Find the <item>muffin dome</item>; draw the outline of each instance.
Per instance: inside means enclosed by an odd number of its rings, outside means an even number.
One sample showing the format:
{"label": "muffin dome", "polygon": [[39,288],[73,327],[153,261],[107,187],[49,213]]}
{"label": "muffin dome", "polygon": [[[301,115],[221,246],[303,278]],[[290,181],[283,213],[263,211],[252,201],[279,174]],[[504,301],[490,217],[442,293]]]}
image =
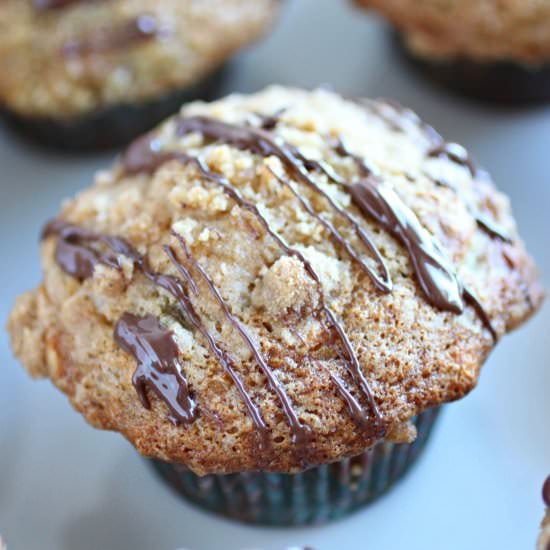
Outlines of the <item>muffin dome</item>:
{"label": "muffin dome", "polygon": [[427,57],[465,57],[480,61],[511,60],[533,63],[541,63],[550,60],[550,2],[546,0],[451,0],[445,1],[431,0],[354,0],[359,4],[379,11],[393,22],[404,34],[409,47],[417,53]]}
{"label": "muffin dome", "polygon": [[279,8],[279,0],[211,0],[203,2],[188,0],[112,0],[97,2],[82,0],[5,0],[0,11],[0,62],[2,66],[0,77],[0,104],[24,116],[64,118],[73,117],[122,103],[140,103],[187,87],[209,75],[239,48],[256,39],[272,22]]}
{"label": "muffin dome", "polygon": [[213,103],[192,103],[149,135],[136,141],[109,171],[99,173],[94,185],[66,204],[57,219],[45,226],[42,251],[44,280],[38,289],[19,298],[8,323],[15,352],[33,376],[50,378],[95,427],[121,431],[144,455],[185,464],[198,474],[257,470],[290,472],[358,454],[378,440],[411,441],[416,436],[409,419],[424,410],[464,396],[476,385],[480,368],[498,338],[528,318],[540,305],[543,295],[534,266],[518,236],[507,199],[496,190],[487,173],[478,168],[464,148],[446,141],[410,111],[388,101],[350,100],[325,90],[307,91],[274,87],[250,96],[234,95]]}

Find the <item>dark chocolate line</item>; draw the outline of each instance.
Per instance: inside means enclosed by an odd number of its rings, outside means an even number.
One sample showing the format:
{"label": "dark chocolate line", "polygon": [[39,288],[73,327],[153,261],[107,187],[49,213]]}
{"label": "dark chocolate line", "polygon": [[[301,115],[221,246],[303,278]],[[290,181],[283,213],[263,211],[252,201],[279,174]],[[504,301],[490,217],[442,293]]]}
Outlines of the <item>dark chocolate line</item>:
{"label": "dark chocolate line", "polygon": [[189,248],[185,240],[180,234],[173,232],[173,234],[178,240],[188,260],[199,274],[208,287],[210,292],[217,302],[230,324],[235,328],[250,351],[267,380],[269,388],[276,394],[286,416],[291,432],[293,442],[299,445],[304,445],[307,440],[307,436],[308,428],[301,423],[296,414],[291,400],[282,385],[277,378],[274,372],[261,352],[254,342],[248,331],[237,317],[231,313],[228,306],[214,282],[205,270],[191,253]]}
{"label": "dark chocolate line", "polygon": [[427,151],[427,156],[430,158],[446,157],[457,165],[462,166],[468,169],[473,179],[475,179],[478,173],[478,170],[476,165],[472,158],[466,149],[457,143],[443,142]]}
{"label": "dark chocolate line", "polygon": [[[182,151],[171,153],[161,153],[156,159],[150,148],[143,157],[144,162],[140,162],[137,152],[145,146],[145,141],[141,140],[136,143],[137,150],[130,149],[130,153],[124,158],[130,159],[130,173],[134,173],[144,170],[153,170],[163,163],[169,160],[175,160],[184,164],[193,164],[206,179],[220,186],[225,193],[241,207],[255,216],[266,232],[271,236],[286,255],[297,258],[302,264],[317,286],[320,298],[321,308],[329,323],[336,332],[346,352],[348,371],[366,399],[376,420],[374,428],[380,433],[384,429],[382,420],[375,400],[368,383],[362,371],[357,358],[344,330],[327,304],[322,286],[321,280],[311,264],[300,251],[289,246],[279,234],[272,229],[268,221],[261,213],[255,204],[245,199],[223,174],[212,172],[201,158],[192,156]],[[354,421],[365,429],[365,414],[354,415]],[[355,405],[348,402],[349,407],[355,411]]]}
{"label": "dark chocolate line", "polygon": [[[263,419],[261,414],[245,387],[243,382],[237,372],[235,362],[231,356],[225,351],[204,324],[191,302],[188,295],[184,294],[176,297],[182,308],[187,314],[193,326],[204,338],[207,342],[210,349],[223,369],[231,379],[238,391],[250,415],[259,437],[258,446],[259,450],[265,450],[270,447],[269,434],[269,430]],[[196,283],[188,270],[177,258],[172,248],[165,245],[164,250],[171,262],[187,281],[195,294],[198,295],[198,291]]]}
{"label": "dark chocolate line", "polygon": [[544,485],[543,486],[542,493],[543,501],[546,506],[546,507],[550,508],[550,475],[545,481]]}
{"label": "dark chocolate line", "polygon": [[464,308],[461,285],[452,265],[434,239],[420,223],[414,213],[402,201],[389,185],[374,175],[361,157],[350,152],[341,141],[337,149],[338,154],[352,158],[357,165],[361,176],[358,180],[345,186],[355,204],[365,217],[373,219],[402,244],[407,250],[418,281],[423,292],[429,302],[439,309],[460,314]]}
{"label": "dark chocolate line", "polygon": [[[447,156],[451,161],[467,168],[474,179],[478,177],[481,173],[468,151],[458,144],[445,142],[444,138],[430,125],[426,123],[411,110],[405,108],[398,103],[387,99],[379,100],[379,101],[392,108],[397,114],[415,124],[421,129],[432,144],[432,148],[428,150],[427,156],[433,158]],[[469,204],[468,206],[479,228],[492,238],[500,239],[505,242],[512,242],[511,238],[496,224],[481,214],[474,211]],[[405,129],[400,121],[391,117],[384,112],[377,103],[364,100],[354,100],[359,104],[386,122],[395,131],[405,132]],[[455,190],[458,194],[458,189],[446,182],[429,177],[437,184]]]}
{"label": "dark chocolate line", "polygon": [[344,249],[349,256],[359,267],[363,271],[367,272],[368,268],[350,244],[334,226],[333,224],[317,213],[309,201],[303,196],[299,192],[288,180],[277,174],[269,166],[268,169],[273,176],[284,186],[288,188],[306,211],[326,228],[332,238],[338,245]]}
{"label": "dark chocolate line", "polygon": [[254,113],[256,117],[260,120],[261,124],[260,123],[260,128],[264,130],[274,130],[280,122],[280,117],[286,110],[286,108],[280,108],[272,114],[268,115],[258,112]]}
{"label": "dark chocolate line", "polygon": [[153,16],[146,14],[142,14],[121,25],[109,29],[99,30],[89,36],[75,39],[67,42],[63,45],[62,50],[63,55],[67,57],[81,57],[93,54],[107,53],[140,43],[146,42],[155,38],[160,31],[158,22]]}
{"label": "dark chocolate line", "polygon": [[182,136],[195,132],[202,134],[205,138],[220,140],[241,149],[247,150],[265,157],[275,156],[302,182],[324,197],[332,208],[349,222],[359,238],[376,261],[383,275],[381,276],[371,268],[367,266],[367,272],[371,280],[380,291],[391,293],[392,286],[391,279],[385,263],[379,251],[357,221],[351,214],[341,207],[322,189],[310,178],[306,168],[301,160],[301,155],[292,147],[276,136],[272,136],[269,132],[256,128],[235,126],[218,120],[199,116],[186,118],[180,118],[177,124],[176,131],[177,135]]}
{"label": "dark chocolate line", "polygon": [[478,227],[492,239],[496,239],[509,244],[512,244],[513,242],[512,238],[508,236],[502,228],[498,226],[491,220],[479,213],[472,213],[476,221]]}
{"label": "dark chocolate line", "polygon": [[[119,269],[118,259],[109,252],[100,253],[87,247],[82,243],[100,242],[107,246],[111,252],[124,255],[154,284],[163,288],[175,297],[187,319],[206,340],[213,354],[235,385],[245,404],[259,435],[259,449],[266,449],[269,444],[269,431],[261,415],[244,386],[235,369],[235,362],[222,348],[201,320],[190,300],[181,280],[175,277],[155,272],[149,269],[145,260],[129,243],[119,238],[96,234],[83,228],[77,227],[58,220],[53,220],[43,229],[42,238],[58,235],[56,258],[60,266],[69,274],[80,279],[91,278],[96,263],[102,263]],[[158,376],[153,367],[159,362],[151,362],[148,370],[143,366],[143,362],[132,352],[139,364],[133,382],[139,397],[145,407],[149,409],[147,397],[144,392],[146,384],[145,377],[149,374],[148,382],[169,407],[172,413],[171,420],[188,423],[188,417],[179,410],[174,409],[173,387],[163,391],[156,383]],[[170,260],[187,281],[192,292],[197,295],[196,285],[188,270],[177,259],[173,251],[169,246],[165,246],[164,250]],[[121,340],[122,332],[117,341],[126,352],[130,345]],[[122,326],[126,328],[129,335],[128,322]],[[190,405],[183,408],[190,411]]]}
{"label": "dark chocolate line", "polygon": [[441,178],[437,179],[426,173],[423,174],[436,185],[442,187],[452,190],[465,204],[471,216],[474,218],[479,229],[485,233],[492,239],[496,239],[511,244],[513,241],[505,232],[503,228],[499,227],[497,224],[480,213],[476,211],[476,209],[466,201],[457,187],[442,179]]}
{"label": "dark chocolate line", "polygon": [[517,274],[518,282],[526,303],[530,310],[533,311],[536,309],[532,299],[528,283],[522,273],[518,268],[515,262],[506,249],[502,247],[501,253],[504,260],[508,266],[513,272]]}
{"label": "dark chocolate line", "polygon": [[[84,228],[79,227],[57,220],[53,220],[44,227],[42,234],[43,239],[55,235],[59,237],[56,245],[55,256],[57,262],[67,273],[80,280],[90,278],[93,274],[95,265],[99,263],[118,269],[119,265],[116,257],[113,252],[118,253],[119,246],[115,243],[111,243],[108,238],[94,233]],[[96,242],[102,243],[110,247],[111,251],[103,253],[81,245],[82,241],[91,243]],[[112,249],[111,244],[116,247],[116,251]]]}
{"label": "dark chocolate line", "polygon": [[463,295],[465,302],[469,304],[475,311],[485,327],[490,333],[495,343],[498,341],[498,334],[493,326],[490,318],[482,305],[479,300],[471,290],[464,286],[463,291]]}
{"label": "dark chocolate line", "polygon": [[151,315],[141,318],[126,312],[121,317],[115,325],[114,338],[117,344],[125,351],[135,358],[137,366],[132,378],[132,382],[145,409],[150,409],[151,405],[147,393],[147,387],[155,392],[166,404],[172,413],[168,417],[175,425],[192,423],[197,417],[197,409],[196,404],[190,395],[188,385],[177,356],[178,349],[170,331],[163,328],[156,317]]}
{"label": "dark chocolate line", "polygon": [[40,11],[46,11],[55,10],[86,2],[99,1],[97,0],[32,0],[32,5],[35,10]]}

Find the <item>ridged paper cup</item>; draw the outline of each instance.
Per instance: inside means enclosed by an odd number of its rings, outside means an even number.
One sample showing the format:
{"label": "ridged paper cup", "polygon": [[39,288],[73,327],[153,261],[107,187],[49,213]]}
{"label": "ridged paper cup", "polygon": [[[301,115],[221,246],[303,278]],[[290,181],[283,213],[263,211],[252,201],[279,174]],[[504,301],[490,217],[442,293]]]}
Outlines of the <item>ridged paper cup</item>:
{"label": "ridged paper cup", "polygon": [[440,409],[430,409],[414,418],[413,422],[417,429],[417,438],[412,444],[398,444],[380,442],[361,455],[335,463],[315,467],[298,474],[288,474],[253,472],[199,477],[182,465],[153,460],[152,465],[165,482],[186,499],[211,512],[243,522],[276,526],[296,526],[322,523],[342,517],[368,504],[384,493],[407,472],[425,447]]}
{"label": "ridged paper cup", "polygon": [[418,72],[435,84],[459,95],[490,104],[498,104],[512,106],[523,106],[550,103],[550,63],[546,62],[536,65],[523,64],[512,60],[478,61],[462,57],[450,59],[431,59],[417,55],[409,49],[400,35],[396,31],[394,34],[396,46],[401,55],[408,64]]}
{"label": "ridged paper cup", "polygon": [[67,152],[79,153],[106,150],[126,145],[136,137],[150,130],[169,116],[177,112],[184,103],[195,100],[212,100],[217,98],[222,91],[223,84],[230,70],[227,63],[201,80],[157,98],[148,101],[113,105],[97,111],[65,120],[45,117],[26,117],[14,112],[4,109],[0,112],[1,117],[7,125],[24,139],[44,148]]}

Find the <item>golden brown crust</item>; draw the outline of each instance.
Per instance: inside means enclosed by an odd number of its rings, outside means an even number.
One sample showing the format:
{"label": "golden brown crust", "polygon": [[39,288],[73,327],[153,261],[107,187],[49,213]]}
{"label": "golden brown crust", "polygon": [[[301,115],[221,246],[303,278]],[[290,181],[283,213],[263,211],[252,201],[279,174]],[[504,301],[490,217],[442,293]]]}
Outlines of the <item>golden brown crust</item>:
{"label": "golden brown crust", "polygon": [[[121,431],[144,455],[185,463],[199,474],[259,469],[291,472],[302,465],[280,405],[250,355],[202,283],[193,303],[210,328],[227,347],[271,431],[275,448],[260,455],[255,450],[254,428],[240,396],[200,336],[173,318],[174,300],[126,263],[120,271],[98,264],[93,277],[80,283],[60,268],[54,258],[56,239],[50,236],[43,244],[44,281],[38,290],[19,298],[8,322],[14,351],[32,375],[48,377],[68,395],[74,405],[94,426]],[[315,465],[358,453],[374,442],[357,429],[329,374],[333,372],[352,385],[320,321],[317,289],[299,261],[282,254],[255,219],[204,179],[193,166],[174,161],[163,164],[154,174],[125,175],[120,164],[97,176],[96,184],[65,205],[60,216],[66,221],[129,240],[157,271],[176,274],[161,246],[169,243],[186,262],[171,229],[184,236],[201,265],[208,271],[232,310],[250,330],[294,404],[300,418],[313,431],[306,461]],[[436,310],[420,291],[405,249],[375,223],[362,218],[361,223],[385,257],[395,286],[392,294],[381,294],[363,272],[330,240],[325,229],[302,208],[294,196],[275,179],[269,168],[280,169],[280,161],[204,140],[197,133],[175,138],[173,121],[169,121],[157,132],[163,147],[184,149],[203,157],[211,169],[226,175],[245,197],[257,203],[281,236],[304,253],[319,274],[330,306],[343,323],[388,426],[388,439],[409,441],[414,435],[406,422],[418,412],[464,396],[475,386],[481,366],[493,346],[492,338],[471,306],[462,315]],[[271,114],[284,109],[274,133],[299,148],[306,157],[322,159],[345,178],[356,177],[356,166],[333,152],[327,136],[344,137],[349,148],[375,166],[452,258],[463,281],[477,294],[499,336],[521,324],[539,307],[543,297],[535,268],[518,236],[507,200],[486,177],[473,179],[469,170],[444,158],[427,158],[431,143],[424,128],[410,114],[383,103],[369,103],[367,108],[325,91],[310,92],[274,87],[250,96],[232,96],[212,104],[194,103],[182,109],[183,116],[202,114],[239,124],[258,122],[256,113]],[[183,367],[201,414],[192,425],[175,427],[167,419],[167,407],[152,395],[152,410],[143,409],[130,380],[136,366],[134,358],[120,349],[113,339],[113,326],[124,311],[157,316],[175,335]],[[515,240],[513,245],[492,238],[479,229],[471,212],[475,209],[490,215]],[[345,224],[328,210],[326,202],[294,182],[315,207],[347,235]],[[337,200],[360,218],[346,193],[319,173],[314,177]],[[436,177],[452,183],[460,192],[434,184]],[[386,121],[389,116],[402,122],[402,131]]]}
{"label": "golden brown crust", "polygon": [[[210,74],[240,48],[254,41],[273,23],[279,8],[278,0],[212,0],[204,3],[187,0],[113,0],[97,2],[79,1],[61,9],[40,12],[32,8],[32,0],[4,0],[0,12],[0,105],[26,116],[62,118],[76,116],[121,103],[137,103],[162,97],[176,90],[188,87]],[[100,48],[93,54],[66,54],[69,46],[95,40],[103,33],[110,37],[120,37],[132,22],[144,14],[152,19],[159,35],[151,39],[123,41],[116,47]]]}
{"label": "golden brown crust", "polygon": [[354,0],[359,4],[378,11],[385,16],[403,32],[409,46],[418,54],[430,57],[450,57],[463,56],[479,61],[512,60],[530,63],[544,63],[550,59],[550,2],[535,0],[383,0]]}

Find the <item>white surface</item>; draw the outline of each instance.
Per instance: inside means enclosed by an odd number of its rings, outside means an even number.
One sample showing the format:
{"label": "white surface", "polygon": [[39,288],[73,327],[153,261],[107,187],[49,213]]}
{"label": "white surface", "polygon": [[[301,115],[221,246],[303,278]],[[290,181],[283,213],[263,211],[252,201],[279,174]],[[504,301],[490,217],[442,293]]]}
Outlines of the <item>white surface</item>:
{"label": "white surface", "polygon": [[[183,547],[195,550],[281,549],[304,544],[319,550],[532,549],[543,511],[540,490],[545,475],[550,472],[550,332],[550,307],[546,307],[528,326],[503,341],[486,366],[478,389],[469,397],[447,408],[425,455],[409,477],[376,504],[344,521],[309,529],[265,529],[245,527],[211,517],[183,503],[166,488],[119,435],[92,430],[70,407],[64,397],[47,382],[32,382],[12,358],[5,333],[0,340],[0,531],[7,540],[9,550],[172,550]],[[511,195],[523,237],[539,262],[549,288],[550,186],[549,164],[550,108],[518,111],[493,110],[457,100],[435,90],[398,63],[389,49],[382,25],[337,0],[297,0],[289,4],[282,24],[270,39],[242,57],[230,89],[252,91],[272,82],[309,86],[327,82],[346,94],[393,97],[412,107],[450,139],[464,143],[493,174],[499,186]],[[38,283],[37,237],[42,223],[56,212],[60,200],[88,184],[93,172],[109,162],[110,155],[77,159],[52,156],[29,149],[0,131],[0,199],[1,217],[0,318],[5,319],[15,295]]]}

